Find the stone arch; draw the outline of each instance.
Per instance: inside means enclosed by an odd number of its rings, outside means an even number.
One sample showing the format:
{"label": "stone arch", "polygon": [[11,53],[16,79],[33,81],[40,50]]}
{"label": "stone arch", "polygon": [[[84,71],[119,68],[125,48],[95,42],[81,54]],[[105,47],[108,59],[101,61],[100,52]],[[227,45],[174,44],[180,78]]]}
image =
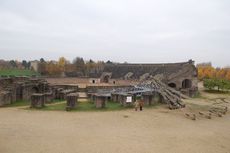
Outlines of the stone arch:
{"label": "stone arch", "polygon": [[193,87],[192,86],[192,81],[189,79],[184,79],[182,82],[182,88],[184,89]]}
{"label": "stone arch", "polygon": [[176,84],[172,82],[167,85],[172,88],[176,88]]}
{"label": "stone arch", "polygon": [[104,72],[101,77],[100,80],[101,82],[105,83],[109,83],[109,81],[112,75],[112,73],[106,73]]}
{"label": "stone arch", "polygon": [[23,86],[19,85],[21,86],[16,87],[16,100],[22,100],[23,98]]}
{"label": "stone arch", "polygon": [[103,82],[105,83],[109,83],[109,77],[110,79],[109,75],[105,75],[103,78]]}
{"label": "stone arch", "polygon": [[35,86],[33,87],[32,87],[31,91],[32,95],[34,93],[39,93],[39,88]]}

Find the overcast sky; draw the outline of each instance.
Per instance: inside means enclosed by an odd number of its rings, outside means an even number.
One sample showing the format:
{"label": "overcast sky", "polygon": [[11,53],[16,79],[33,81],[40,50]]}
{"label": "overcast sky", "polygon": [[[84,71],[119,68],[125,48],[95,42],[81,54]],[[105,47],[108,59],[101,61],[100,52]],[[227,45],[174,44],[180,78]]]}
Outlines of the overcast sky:
{"label": "overcast sky", "polygon": [[30,60],[43,58],[57,60],[61,55],[72,61],[73,57],[80,56],[86,59],[103,60],[110,60],[118,62],[145,63],[172,62],[177,62],[186,61],[192,58],[196,63],[211,61],[214,66],[230,66],[230,0],[130,0],[27,0],[0,0],[0,59],[16,59],[20,60],[25,59]]}

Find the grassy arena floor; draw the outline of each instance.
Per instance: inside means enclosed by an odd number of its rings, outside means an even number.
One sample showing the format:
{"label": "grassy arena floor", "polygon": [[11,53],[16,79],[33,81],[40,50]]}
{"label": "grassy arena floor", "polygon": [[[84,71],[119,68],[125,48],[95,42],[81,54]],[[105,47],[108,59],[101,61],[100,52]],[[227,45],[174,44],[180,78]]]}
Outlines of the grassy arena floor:
{"label": "grassy arena floor", "polygon": [[[107,108],[96,108],[94,104],[92,102],[88,101],[84,102],[78,102],[77,107],[75,107],[77,108],[70,110],[74,112],[83,111],[115,111],[119,110],[134,109],[134,108],[131,104],[131,106],[124,107],[119,103],[111,101],[107,102],[106,107]],[[66,105],[65,101],[64,103],[59,103],[52,105],[47,105],[43,108],[38,110],[56,111],[65,111]],[[148,109],[151,108],[155,108],[160,105],[158,104],[154,104],[156,105],[147,106],[143,107]]]}
{"label": "grassy arena floor", "polygon": [[[78,102],[78,103],[76,108],[71,110],[72,112],[85,111],[114,111],[119,110],[134,109],[134,107],[133,105],[125,107],[124,107],[119,103],[111,101],[108,101],[106,105],[106,108],[96,108],[94,103],[90,102],[91,101],[87,101],[85,102]],[[23,100],[17,101],[11,104],[6,105],[3,107],[22,107],[25,109],[34,110],[51,111],[65,111],[66,105],[66,101],[64,100],[54,99],[51,104],[46,104],[44,108],[38,109],[34,109],[29,108],[31,102]],[[157,108],[157,106],[161,105],[156,103],[155,105],[147,106],[143,107],[146,109],[153,108]]]}
{"label": "grassy arena floor", "polygon": [[[70,111],[109,111],[118,110],[122,110],[130,108],[132,108],[132,106],[126,107],[121,106],[119,103],[111,102],[112,101],[107,102],[106,108],[99,109],[95,107],[95,106],[92,102],[89,101],[85,102],[78,102],[78,104],[76,108]],[[61,111],[65,110],[66,104],[67,103],[59,103],[61,104],[49,105],[45,106],[42,110],[52,110]]]}
{"label": "grassy arena floor", "polygon": [[30,104],[30,102],[28,101],[22,100],[18,100],[20,101],[16,101],[11,104],[9,104],[2,107],[14,107],[25,106],[29,106]]}

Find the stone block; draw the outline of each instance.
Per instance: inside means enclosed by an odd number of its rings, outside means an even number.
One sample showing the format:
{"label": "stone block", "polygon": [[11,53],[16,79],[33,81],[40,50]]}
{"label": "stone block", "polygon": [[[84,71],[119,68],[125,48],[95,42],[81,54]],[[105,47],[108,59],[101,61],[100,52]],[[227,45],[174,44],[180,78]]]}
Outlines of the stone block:
{"label": "stone block", "polygon": [[76,93],[70,93],[72,94],[68,94],[66,97],[66,111],[68,111],[75,108],[77,106],[78,96],[80,96]]}
{"label": "stone block", "polygon": [[43,94],[32,94],[31,99],[31,108],[41,108],[45,106],[45,95]]}

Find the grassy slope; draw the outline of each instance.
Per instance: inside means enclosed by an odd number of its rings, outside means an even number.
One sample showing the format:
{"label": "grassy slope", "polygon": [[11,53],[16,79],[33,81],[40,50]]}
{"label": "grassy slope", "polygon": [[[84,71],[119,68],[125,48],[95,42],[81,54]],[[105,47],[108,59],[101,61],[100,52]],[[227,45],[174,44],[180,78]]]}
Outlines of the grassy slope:
{"label": "grassy slope", "polygon": [[9,75],[18,76],[28,76],[37,75],[41,75],[38,73],[30,70],[26,70],[14,69],[2,69],[4,70],[0,70],[0,77],[2,75],[11,76]]}

